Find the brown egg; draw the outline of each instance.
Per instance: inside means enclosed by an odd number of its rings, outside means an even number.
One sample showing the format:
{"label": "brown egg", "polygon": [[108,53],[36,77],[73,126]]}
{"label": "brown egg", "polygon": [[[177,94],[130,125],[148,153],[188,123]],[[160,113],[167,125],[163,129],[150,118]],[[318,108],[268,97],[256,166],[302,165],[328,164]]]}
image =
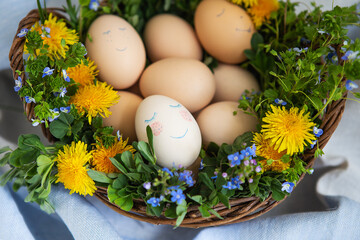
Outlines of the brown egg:
{"label": "brown egg", "polygon": [[88,53],[89,58],[95,62],[99,70],[99,78],[113,86],[116,89],[124,89],[133,85],[139,78],[145,66],[146,58],[145,47],[139,35],[133,27],[126,20],[114,15],[102,15],[95,20],[91,25],[88,32],[89,38],[87,38],[85,43]]}
{"label": "brown egg", "polygon": [[202,45],[208,53],[218,60],[225,63],[235,64],[243,62],[246,58],[243,50],[251,48],[251,38],[255,30],[254,24],[249,16],[244,9],[227,1],[202,1],[198,6],[195,13],[194,21],[196,33]]}
{"label": "brown egg", "polygon": [[109,110],[113,113],[107,118],[103,118],[103,126],[112,126],[114,129],[114,134],[119,130],[123,137],[123,139],[129,138],[129,143],[136,140],[135,123],[135,116],[137,109],[139,105],[143,99],[137,95],[126,91],[118,91],[118,95],[120,96],[119,102],[115,105],[111,106]]}
{"label": "brown egg", "polygon": [[243,68],[237,65],[223,64],[219,63],[218,67],[214,68],[214,73],[216,85],[216,89],[214,99],[213,97],[213,102],[226,101],[238,101],[241,97],[245,90],[249,90],[250,92],[255,91],[259,91],[260,89],[257,79],[249,72]]}
{"label": "brown egg", "polygon": [[194,30],[190,24],[181,18],[177,16],[169,14],[160,14],[150,19],[145,27],[144,34],[144,41],[149,58],[153,62],[166,58],[173,57],[179,57],[190,58],[200,60],[202,59],[202,49],[196,35]]}
{"label": "brown egg", "polygon": [[215,81],[214,76],[209,68],[203,63],[197,60],[182,58],[168,58],[155,62],[146,68],[141,77],[139,84],[141,93],[145,97],[152,95],[163,95],[172,98],[180,103],[184,106],[191,112],[196,112],[211,102],[215,92]]}
{"label": "brown egg", "polygon": [[[232,144],[236,137],[248,131],[255,131],[258,123],[257,119],[253,116],[244,113],[237,108],[238,104],[237,102],[227,101],[223,101],[212,104],[208,106],[200,112],[196,120],[200,128],[202,136],[203,144],[207,145],[211,142],[214,142],[219,145],[223,143]],[[233,112],[239,110],[239,111],[235,116]]]}

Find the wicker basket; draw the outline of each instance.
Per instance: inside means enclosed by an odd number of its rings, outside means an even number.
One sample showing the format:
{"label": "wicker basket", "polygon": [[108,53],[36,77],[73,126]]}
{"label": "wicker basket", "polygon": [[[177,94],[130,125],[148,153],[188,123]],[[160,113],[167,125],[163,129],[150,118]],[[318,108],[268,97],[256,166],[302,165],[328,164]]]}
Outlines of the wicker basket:
{"label": "wicker basket", "polygon": [[[271,195],[262,202],[258,197],[249,197],[230,200],[230,210],[224,204],[219,204],[213,208],[215,209],[223,219],[220,219],[213,215],[208,218],[203,218],[196,205],[188,208],[188,212],[180,227],[196,228],[223,225],[246,221],[257,217],[269,211],[283,201],[277,201],[273,200]],[[134,219],[158,225],[162,224],[175,225],[177,219],[170,219],[163,217],[154,217],[146,215],[146,204],[142,199],[134,200],[134,206],[130,212],[123,211],[117,206],[109,202],[106,188],[98,187],[95,196],[112,209],[121,214]],[[13,72],[13,78],[17,79],[19,75],[16,70],[24,71],[23,50],[25,42],[25,38],[20,38],[16,36],[22,28],[29,28],[40,19],[38,10],[36,9],[29,12],[27,16],[23,18],[20,22],[9,53],[10,66]],[[327,143],[340,122],[345,106],[346,99],[342,99],[334,102],[327,107],[326,112],[322,119],[322,124],[320,127],[325,132],[318,140],[319,148],[323,149]],[[314,155],[315,149],[310,150],[306,150],[302,158],[307,164],[306,168],[311,168],[315,162]],[[24,109],[29,121],[34,118],[33,114],[34,106],[33,102],[29,104],[21,99],[24,103]],[[59,18],[65,18],[63,14],[65,10],[57,8],[48,8],[46,12],[52,13]],[[49,130],[42,124],[42,130],[45,137],[52,143],[56,140],[51,134]],[[23,73],[20,77],[25,81],[25,74]],[[298,183],[303,179],[304,175],[302,173]]]}

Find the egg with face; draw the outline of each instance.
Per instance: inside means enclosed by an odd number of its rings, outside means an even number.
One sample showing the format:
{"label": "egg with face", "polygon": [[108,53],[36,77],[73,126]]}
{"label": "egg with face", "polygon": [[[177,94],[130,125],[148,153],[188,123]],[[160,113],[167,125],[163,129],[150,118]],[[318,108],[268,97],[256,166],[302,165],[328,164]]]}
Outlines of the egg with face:
{"label": "egg with face", "polygon": [[202,1],[196,8],[194,19],[195,30],[201,44],[206,51],[215,58],[223,63],[236,64],[240,63],[246,60],[244,50],[251,49],[251,40],[252,36],[255,31],[255,27],[250,17],[244,9],[228,1]]}
{"label": "egg with face", "polygon": [[153,95],[144,99],[140,104],[137,110],[135,118],[135,128],[138,140],[148,142],[146,131],[147,126],[151,127],[153,134],[153,139],[155,154],[157,158],[157,164],[168,168],[181,166],[186,167],[190,166],[197,158],[200,152],[202,143],[200,129],[195,119],[187,109],[178,102],[168,97],[160,95]]}
{"label": "egg with face", "polygon": [[133,85],[139,78],[145,66],[146,58],[146,54],[144,45],[139,35],[136,31],[126,20],[114,15],[102,15],[95,20],[91,25],[88,31],[88,36],[85,43],[89,58],[95,62],[99,70],[99,76],[100,80],[107,82],[116,89],[126,89]]}

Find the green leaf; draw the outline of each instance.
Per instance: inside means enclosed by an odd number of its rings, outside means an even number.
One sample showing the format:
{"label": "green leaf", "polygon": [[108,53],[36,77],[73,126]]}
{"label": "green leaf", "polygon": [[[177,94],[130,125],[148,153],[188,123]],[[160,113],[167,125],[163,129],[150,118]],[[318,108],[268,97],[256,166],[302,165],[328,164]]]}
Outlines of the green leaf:
{"label": "green leaf", "polygon": [[103,121],[101,117],[99,116],[98,116],[92,119],[92,127],[97,128],[95,129],[100,128],[101,128],[103,123]]}
{"label": "green leaf", "polygon": [[264,42],[264,40],[262,36],[262,35],[257,32],[256,32],[252,35],[251,42],[251,46],[253,50],[254,48],[255,52],[258,48],[258,45],[261,44],[265,43]]}
{"label": "green leaf", "polygon": [[258,190],[259,178],[260,180],[260,175],[255,175],[257,176],[253,177],[253,182],[249,184],[249,188],[251,193],[254,194],[256,190],[257,188]]}
{"label": "green leaf", "polygon": [[55,210],[53,206],[46,200],[44,200],[44,201],[40,203],[40,208],[44,211],[49,214],[55,213]]}
{"label": "green leaf", "polygon": [[107,175],[105,173],[97,171],[91,169],[90,168],[87,172],[90,177],[93,180],[97,182],[110,184],[114,181],[111,178],[107,177]]}
{"label": "green leaf", "polygon": [[315,150],[314,157],[317,158],[323,155],[324,153],[322,149],[319,148]]}
{"label": "green leaf", "polygon": [[218,212],[217,212],[213,209],[210,208],[209,211],[210,212],[214,215],[220,219],[222,219],[224,218],[220,216]]}
{"label": "green leaf", "polygon": [[7,164],[8,164],[10,158],[11,152],[9,152],[5,154],[0,160],[0,167],[2,167],[6,165]]}
{"label": "green leaf", "polygon": [[48,157],[44,155],[40,155],[37,159],[37,172],[39,175],[43,175],[48,169],[52,164],[53,162],[53,160],[52,160]]}
{"label": "green leaf", "polygon": [[153,216],[156,215],[154,216],[160,217],[161,214],[163,210],[164,206],[162,203],[160,206],[156,207],[152,207],[151,205],[147,205],[146,212],[147,210],[147,214],[149,214]]}
{"label": "green leaf", "polygon": [[202,204],[203,200],[202,201],[202,196],[200,195],[190,196],[192,195],[187,194],[188,197],[194,201],[200,204]]}
{"label": "green leaf", "polygon": [[125,174],[129,172],[128,171],[116,158],[109,158],[113,165],[117,168],[123,173]]}
{"label": "green leaf", "polygon": [[183,212],[187,212],[187,204],[185,200],[183,200],[180,205],[179,203],[176,208],[176,213],[177,215],[181,215]]}
{"label": "green leaf", "polygon": [[200,172],[198,178],[199,178],[199,182],[201,182],[205,184],[206,186],[212,190],[216,190],[215,189],[214,185],[212,181],[206,173],[202,172]]}
{"label": "green leaf", "polygon": [[114,189],[121,189],[127,186],[128,182],[128,180],[126,176],[124,175],[119,175],[118,178],[113,181],[112,185]]}
{"label": "green leaf", "polygon": [[177,217],[176,210],[176,206],[177,205],[173,204],[165,211],[165,214],[164,212],[165,217],[170,218],[175,218]]}
{"label": "green leaf", "polygon": [[313,106],[314,106],[316,110],[320,110],[321,109],[323,105],[322,100],[318,97],[314,96],[310,96],[311,102]]}
{"label": "green leaf", "polygon": [[0,186],[5,186],[5,184],[13,179],[17,173],[17,169],[15,168],[14,168],[1,175],[0,178]]}
{"label": "green leaf", "polygon": [[121,160],[124,165],[127,169],[135,168],[135,164],[134,162],[132,153],[129,151],[127,151],[121,154]]}
{"label": "green leaf", "polygon": [[220,190],[224,187],[221,187],[227,183],[227,182],[222,176],[218,176],[215,182],[215,185],[217,190]]}
{"label": "green leaf", "polygon": [[271,188],[270,186],[272,193],[272,198],[277,201],[278,201],[282,200],[285,196],[285,193],[282,191],[281,190],[282,186],[279,180],[275,179],[273,179],[273,181],[271,183]]}
{"label": "green leaf", "polygon": [[253,139],[253,133],[251,132],[245,132],[245,133],[239,136],[235,139],[233,144],[237,151],[238,150],[243,149],[244,145],[245,142],[247,146],[248,145],[252,145],[251,143]]}
{"label": "green leaf", "polygon": [[78,134],[81,130],[84,124],[84,123],[85,122],[79,121],[77,122],[72,126],[71,131],[74,135]]}
{"label": "green leaf", "polygon": [[176,221],[176,223],[174,227],[175,228],[177,228],[181,224],[185,217],[187,212],[184,212],[180,215],[179,216]]}
{"label": "green leaf", "polygon": [[0,148],[0,154],[2,154],[6,152],[13,150],[7,146],[6,147]]}
{"label": "green leaf", "polygon": [[19,149],[17,149],[11,153],[9,161],[10,164],[15,167],[20,167],[24,165],[28,164],[35,161],[40,154],[40,152],[38,149],[34,149],[24,150],[17,148]]}
{"label": "green leaf", "polygon": [[74,117],[70,114],[61,113],[59,117],[59,118],[50,123],[50,131],[53,136],[60,139],[64,137],[71,129],[71,125],[74,120]]}
{"label": "green leaf", "polygon": [[211,216],[210,212],[209,214],[209,209],[206,205],[202,205],[198,207],[199,210],[202,216],[202,217],[207,218]]}
{"label": "green leaf", "polygon": [[110,202],[113,203],[118,197],[117,193],[117,189],[113,188],[112,185],[109,185],[107,189],[107,194]]}
{"label": "green leaf", "polygon": [[140,181],[141,178],[141,174],[139,173],[128,173],[125,175],[135,181]]}
{"label": "green leaf", "polygon": [[155,160],[151,151],[149,144],[143,141],[139,141],[137,145],[137,149],[145,159],[146,159],[151,163],[155,165]]}
{"label": "green leaf", "polygon": [[133,200],[131,196],[126,196],[128,197],[120,198],[117,199],[113,202],[117,205],[123,210],[126,211],[130,211],[132,209],[133,205]]}
{"label": "green leaf", "polygon": [[286,154],[281,157],[281,161],[284,163],[287,163],[291,161],[290,155]]}
{"label": "green leaf", "polygon": [[51,185],[49,182],[44,190],[43,188],[43,191],[39,194],[38,198],[42,199],[46,199],[49,195],[51,191]]}
{"label": "green leaf", "polygon": [[269,100],[273,100],[277,98],[278,98],[278,92],[276,90],[272,89],[268,89],[264,91],[264,95],[265,97],[271,99]]}
{"label": "green leaf", "polygon": [[23,134],[25,135],[20,135],[18,139],[18,147],[25,150],[31,148],[36,148],[44,152],[46,152],[45,146],[42,144],[40,139],[39,136],[32,134]]}
{"label": "green leaf", "polygon": [[154,152],[153,138],[153,135],[151,127],[148,125],[146,128],[147,135],[149,143],[151,150],[154,154],[155,150]]}
{"label": "green leaf", "polygon": [[24,201],[27,202],[32,202],[33,201],[34,193],[35,195],[35,190],[33,190],[25,197]]}
{"label": "green leaf", "polygon": [[220,192],[219,191],[217,195],[220,201],[221,202],[228,208],[230,209],[231,207],[229,203],[229,198]]}

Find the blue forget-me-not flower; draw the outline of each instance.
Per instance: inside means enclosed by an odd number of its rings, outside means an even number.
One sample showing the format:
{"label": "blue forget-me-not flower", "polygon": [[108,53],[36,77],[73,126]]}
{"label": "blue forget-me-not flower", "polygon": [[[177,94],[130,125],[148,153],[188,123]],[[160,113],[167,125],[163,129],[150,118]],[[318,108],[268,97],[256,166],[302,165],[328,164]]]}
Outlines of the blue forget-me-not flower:
{"label": "blue forget-me-not flower", "polygon": [[233,167],[237,165],[240,165],[241,161],[242,160],[244,159],[244,155],[243,155],[238,152],[236,152],[236,153],[228,155],[227,157],[230,162],[230,166]]}
{"label": "blue forget-me-not flower", "polygon": [[355,51],[355,52],[351,50],[350,50],[346,52],[344,56],[341,57],[341,59],[345,61],[349,60],[353,60],[356,59],[359,53],[359,51]]}
{"label": "blue forget-me-not flower", "polygon": [[22,79],[19,75],[17,80],[15,80],[15,87],[14,88],[15,92],[18,92],[22,87]]}
{"label": "blue forget-me-not flower", "polygon": [[284,182],[282,185],[282,189],[280,190],[285,191],[287,192],[290,193],[293,191],[293,188],[295,184],[291,182]]}
{"label": "blue forget-me-not flower", "polygon": [[155,207],[160,206],[160,198],[153,197],[151,198],[147,201],[147,203],[152,205],[152,207]]}
{"label": "blue forget-me-not flower", "polygon": [[275,102],[276,104],[284,106],[288,103],[287,102],[281,99],[277,98],[276,97]]}
{"label": "blue forget-me-not flower", "polygon": [[26,28],[22,28],[24,29],[20,29],[22,30],[16,35],[21,38],[22,37],[26,36],[26,35],[28,31],[28,29]]}
{"label": "blue forget-me-not flower", "polygon": [[36,103],[35,99],[31,97],[27,96],[25,96],[25,99],[26,103],[32,103],[30,102]]}
{"label": "blue forget-me-not flower", "polygon": [[96,11],[97,11],[100,5],[98,1],[99,0],[91,0],[89,5],[89,9]]}
{"label": "blue forget-me-not flower", "polygon": [[184,195],[182,190],[181,189],[177,189],[179,190],[173,191],[171,193],[171,197],[172,195],[171,200],[172,202],[176,202],[177,204],[181,204],[184,199],[185,199],[185,195]]}
{"label": "blue forget-me-not flower", "polygon": [[71,106],[67,106],[69,107],[60,107],[60,111],[65,113],[69,113],[71,109]]}
{"label": "blue forget-me-not flower", "polygon": [[313,128],[313,133],[314,133],[316,137],[320,137],[323,133],[323,130],[316,127]]}
{"label": "blue forget-me-not flower", "polygon": [[143,182],[143,187],[148,190],[151,188],[151,182],[145,182],[144,184]]}
{"label": "blue forget-me-not flower", "polygon": [[66,82],[70,82],[70,78],[67,73],[65,69],[62,70],[63,77]]}
{"label": "blue forget-me-not flower", "polygon": [[311,148],[314,148],[315,144],[316,146],[317,140],[313,140],[315,141],[312,141]]}
{"label": "blue forget-me-not flower", "polygon": [[46,76],[49,76],[53,74],[54,69],[50,69],[49,67],[45,67],[43,71],[42,79],[43,78]]}
{"label": "blue forget-me-not flower", "polygon": [[355,82],[351,80],[347,80],[345,85],[347,90],[350,91],[354,89],[358,88],[358,86]]}

